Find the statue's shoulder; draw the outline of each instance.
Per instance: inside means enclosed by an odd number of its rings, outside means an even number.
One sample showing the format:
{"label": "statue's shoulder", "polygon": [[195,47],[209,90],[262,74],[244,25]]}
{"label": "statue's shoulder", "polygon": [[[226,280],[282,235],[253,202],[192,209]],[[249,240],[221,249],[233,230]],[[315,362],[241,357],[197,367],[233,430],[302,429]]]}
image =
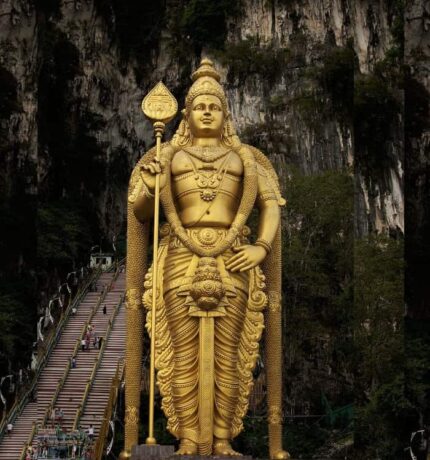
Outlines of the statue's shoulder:
{"label": "statue's shoulder", "polygon": [[242,144],[242,149],[252,154],[257,164],[258,173],[267,177],[270,175],[278,184],[278,178],[276,173],[270,161],[265,154],[255,147],[247,144]]}
{"label": "statue's shoulder", "polygon": [[248,150],[253,156],[257,164],[257,171],[260,176],[264,176],[270,184],[271,187],[275,193],[279,204],[281,206],[285,205],[285,199],[281,195],[279,180],[278,176],[272,164],[265,154],[255,147],[247,144],[242,144],[242,148]]}

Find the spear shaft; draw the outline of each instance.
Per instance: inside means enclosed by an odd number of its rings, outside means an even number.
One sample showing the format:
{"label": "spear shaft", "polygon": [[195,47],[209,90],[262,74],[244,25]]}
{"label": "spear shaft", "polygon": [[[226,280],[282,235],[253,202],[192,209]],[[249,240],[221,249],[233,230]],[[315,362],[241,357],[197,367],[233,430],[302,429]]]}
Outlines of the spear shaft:
{"label": "spear shaft", "polygon": [[[146,444],[153,445],[157,443],[154,435],[154,410],[155,388],[155,350],[156,328],[157,284],[158,286],[158,258],[159,236],[159,219],[160,197],[160,176],[161,172],[156,172],[155,177],[154,206],[153,249],[152,282],[151,328],[150,380],[149,397],[149,407],[148,436],[146,439]],[[142,109],[144,113],[153,123],[154,132],[156,140],[156,152],[154,161],[161,164],[161,140],[166,124],[176,115],[178,106],[176,100],[161,81],[147,94],[142,103]],[[161,296],[162,292],[157,293]]]}
{"label": "spear shaft", "polygon": [[[149,409],[148,429],[149,433],[145,444],[156,444],[156,440],[154,436],[154,410],[155,388],[155,347],[156,325],[156,308],[157,296],[158,274],[158,257],[159,235],[159,218],[160,196],[160,173],[157,172],[155,178],[154,205],[153,247],[153,272],[151,321],[151,344],[150,367]],[[164,131],[165,124],[162,122],[155,122],[154,127],[156,142],[156,154],[155,159],[158,163],[160,161],[161,145],[161,138]]]}

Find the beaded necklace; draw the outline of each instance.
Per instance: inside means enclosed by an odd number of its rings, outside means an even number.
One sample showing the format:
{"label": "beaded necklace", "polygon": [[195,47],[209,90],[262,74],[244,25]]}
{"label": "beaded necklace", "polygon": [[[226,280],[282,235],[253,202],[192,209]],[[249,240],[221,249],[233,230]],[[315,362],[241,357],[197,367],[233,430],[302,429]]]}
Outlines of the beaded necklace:
{"label": "beaded necklace", "polygon": [[171,171],[170,164],[173,154],[170,155],[166,167],[167,181],[160,194],[160,199],[163,205],[166,217],[173,231],[185,247],[186,247],[193,253],[203,257],[216,257],[230,248],[242,230],[254,205],[257,194],[257,170],[255,158],[251,151],[247,149],[242,149],[237,152],[241,158],[244,168],[243,192],[237,213],[225,237],[216,248],[203,248],[197,245],[189,236],[182,224],[179,218],[174,201],[171,184]]}
{"label": "beaded necklace", "polygon": [[208,163],[213,163],[219,159],[227,155],[231,150],[226,149],[222,147],[209,147],[191,146],[183,149],[184,151],[193,157],[203,162]]}

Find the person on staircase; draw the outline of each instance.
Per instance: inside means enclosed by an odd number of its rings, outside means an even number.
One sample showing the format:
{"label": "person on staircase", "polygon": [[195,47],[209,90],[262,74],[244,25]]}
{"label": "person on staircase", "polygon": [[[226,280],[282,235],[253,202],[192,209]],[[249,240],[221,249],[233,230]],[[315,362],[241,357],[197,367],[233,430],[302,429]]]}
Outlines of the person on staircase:
{"label": "person on staircase", "polygon": [[88,431],[88,435],[90,442],[92,442],[94,438],[94,428],[92,424],[90,424],[90,425],[87,431]]}
{"label": "person on staircase", "polygon": [[63,408],[59,408],[58,410],[58,414],[57,415],[58,421],[61,427],[62,427],[64,419],[64,413],[62,409]]}

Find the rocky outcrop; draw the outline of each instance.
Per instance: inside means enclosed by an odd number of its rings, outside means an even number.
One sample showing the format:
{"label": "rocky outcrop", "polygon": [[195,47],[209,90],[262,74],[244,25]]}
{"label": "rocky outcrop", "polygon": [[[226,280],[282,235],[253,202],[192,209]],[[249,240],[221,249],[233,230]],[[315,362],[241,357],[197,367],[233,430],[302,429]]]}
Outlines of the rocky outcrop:
{"label": "rocky outcrop", "polygon": [[[294,174],[310,176],[333,170],[350,177],[355,189],[355,232],[359,238],[375,231],[400,235],[404,231],[402,93],[395,76],[389,70],[402,53],[399,35],[400,2],[337,0],[243,0],[239,12],[230,0],[217,0],[215,9],[209,8],[213,2],[172,0],[157,2],[98,0],[63,0],[59,2],[7,0],[0,5],[0,45],[1,163],[0,174],[3,197],[10,202],[18,195],[25,202],[28,196],[38,199],[37,207],[56,206],[59,200],[78,203],[91,231],[89,246],[103,235],[105,247],[125,231],[126,192],[129,173],[142,153],[153,144],[152,128],[139,109],[142,98],[157,81],[163,79],[182,105],[190,76],[203,54],[210,57],[220,70],[227,93],[232,116],[241,139],[262,149],[272,159],[284,190]],[[302,342],[288,353],[288,359],[300,364],[300,372],[292,365],[287,397],[287,412],[305,412],[304,403],[319,406],[319,394],[315,396],[315,382],[324,381],[328,397],[334,401],[344,387],[351,391],[351,376],[345,368],[336,368],[336,343],[326,327],[305,349]],[[426,24],[427,13],[416,1],[410,12],[411,36],[419,36],[418,24]],[[414,137],[413,146],[425,169],[428,143],[427,128]],[[420,85],[428,90],[427,63],[415,57],[412,68]],[[410,56],[422,48],[426,58],[427,44],[412,41],[408,49]],[[167,136],[171,136],[179,121],[179,114],[169,126]],[[416,190],[418,199],[426,195],[425,185]],[[34,211],[28,218],[34,228]],[[417,171],[417,185],[424,176]],[[23,245],[19,259],[26,259]],[[365,122],[372,115],[372,123]]]}
{"label": "rocky outcrop", "polygon": [[[1,65],[4,72],[8,72],[17,85],[16,102],[20,108],[3,121],[11,153],[6,162],[9,168],[26,163],[30,193],[66,195],[72,191],[57,186],[52,191],[53,157],[62,155],[40,131],[35,118],[47,115],[43,104],[53,96],[51,87],[44,88],[41,80],[48,65],[53,80],[62,85],[66,113],[56,113],[55,117],[64,116],[72,126],[89,117],[81,128],[94,141],[97,169],[102,169],[104,178],[98,189],[90,192],[95,197],[101,226],[110,239],[121,231],[124,214],[124,193],[127,173],[141,153],[153,142],[151,128],[142,115],[139,105],[146,90],[159,78],[163,78],[180,98],[186,86],[185,71],[198,63],[199,55],[188,55],[186,61],[179,61],[180,54],[171,44],[175,39],[172,14],[181,10],[181,3],[170,1],[158,13],[165,18],[156,44],[146,54],[148,60],[142,63],[131,52],[125,60],[121,48],[121,34],[114,25],[120,23],[114,7],[101,9],[97,1],[62,1],[57,9],[45,10],[31,6],[25,1],[11,0],[2,3]],[[232,114],[241,137],[261,146],[287,174],[288,165],[298,166],[303,173],[312,174],[327,169],[345,168],[353,159],[352,122],[336,111],[333,97],[316,77],[324,66],[324,58],[331,49],[344,49],[353,42],[360,73],[370,73],[377,62],[383,59],[393,40],[390,30],[393,14],[384,2],[351,2],[340,0],[320,2],[296,2],[247,0],[239,16],[227,21],[226,51],[217,53],[205,48],[202,53],[211,56],[222,70],[226,83]],[[397,162],[380,177],[362,178],[357,183],[357,225],[360,234],[373,230],[403,229],[402,167],[401,142],[397,140],[390,144]],[[109,173],[122,169],[115,188]],[[72,60],[74,55],[76,69],[63,69],[67,59]],[[351,53],[349,62],[336,63],[350,72],[353,58]],[[84,190],[91,177],[78,179]],[[352,105],[352,94],[346,95],[344,105]],[[352,73],[343,77],[352,79]]]}

